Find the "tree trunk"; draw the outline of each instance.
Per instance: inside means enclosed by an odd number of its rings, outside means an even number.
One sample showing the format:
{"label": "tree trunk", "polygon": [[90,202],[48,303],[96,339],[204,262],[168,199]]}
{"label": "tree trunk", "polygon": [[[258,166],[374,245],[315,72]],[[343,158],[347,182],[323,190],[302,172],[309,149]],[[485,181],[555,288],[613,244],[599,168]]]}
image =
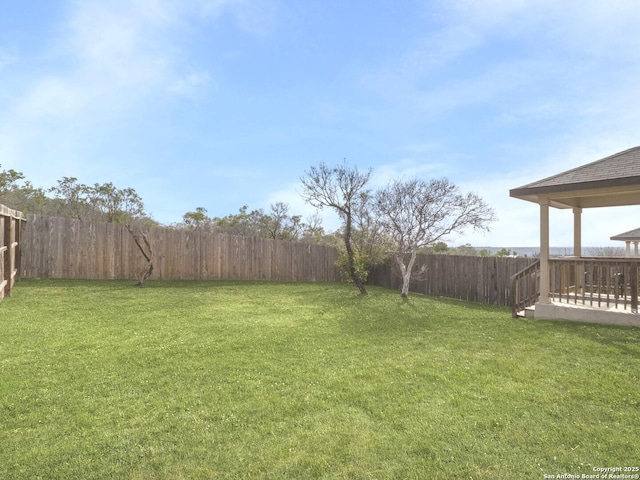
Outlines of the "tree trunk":
{"label": "tree trunk", "polygon": [[366,295],[367,293],[366,289],[360,277],[357,272],[355,265],[355,261],[354,252],[351,243],[351,216],[348,212],[346,221],[344,241],[345,241],[345,247],[347,252],[348,260],[349,273],[354,283],[357,287],[361,294]]}
{"label": "tree trunk", "polygon": [[409,292],[411,276],[414,264],[418,253],[414,250],[411,254],[409,261],[407,265],[404,264],[404,259],[403,255],[399,254],[396,257],[401,273],[403,284],[402,282],[401,295],[403,298],[407,298]]}
{"label": "tree trunk", "polygon": [[[144,282],[152,275],[154,267],[153,260],[154,255],[148,237],[144,232],[140,231],[138,235],[131,226],[127,224],[126,227],[133,238],[138,248],[147,262],[148,266],[141,274],[141,277],[135,286],[143,286]],[[143,242],[139,240],[141,235]]]}

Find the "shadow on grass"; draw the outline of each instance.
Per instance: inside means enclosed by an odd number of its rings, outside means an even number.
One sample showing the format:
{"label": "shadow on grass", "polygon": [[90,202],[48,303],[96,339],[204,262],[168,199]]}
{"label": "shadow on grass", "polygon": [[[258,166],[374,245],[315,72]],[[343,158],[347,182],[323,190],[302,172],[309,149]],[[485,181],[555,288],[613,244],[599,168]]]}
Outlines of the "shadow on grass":
{"label": "shadow on grass", "polygon": [[493,322],[506,322],[511,316],[506,308],[471,303],[453,299],[430,297],[419,294],[412,294],[407,298],[402,298],[398,291],[376,287],[369,287],[369,295],[346,295],[335,302],[327,305],[327,308],[341,308],[352,314],[341,317],[339,325],[343,333],[351,335],[372,335],[378,337],[385,337],[391,340],[395,337],[446,335],[455,331],[473,330]]}

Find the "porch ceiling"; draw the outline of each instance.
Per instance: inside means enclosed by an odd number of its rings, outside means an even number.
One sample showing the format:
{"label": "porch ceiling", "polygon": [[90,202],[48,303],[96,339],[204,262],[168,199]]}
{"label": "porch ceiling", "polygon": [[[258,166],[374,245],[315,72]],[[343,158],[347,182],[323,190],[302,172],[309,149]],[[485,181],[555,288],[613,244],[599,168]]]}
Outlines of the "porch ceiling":
{"label": "porch ceiling", "polygon": [[640,205],[640,146],[630,149],[583,166],[510,190],[510,196],[536,203],[548,202],[552,206],[558,208],[586,208]]}

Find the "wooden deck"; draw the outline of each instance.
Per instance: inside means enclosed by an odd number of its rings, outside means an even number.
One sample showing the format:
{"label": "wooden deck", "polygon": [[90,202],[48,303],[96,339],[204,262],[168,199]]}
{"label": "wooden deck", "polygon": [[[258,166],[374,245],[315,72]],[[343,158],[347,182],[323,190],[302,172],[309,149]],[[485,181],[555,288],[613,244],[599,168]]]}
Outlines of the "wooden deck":
{"label": "wooden deck", "polygon": [[513,277],[512,291],[513,299],[513,317],[532,315],[536,318],[553,318],[640,326],[640,316],[638,310],[639,287],[638,282],[640,263],[640,258],[634,257],[562,257],[549,259],[550,280],[548,305],[539,305],[539,263]]}

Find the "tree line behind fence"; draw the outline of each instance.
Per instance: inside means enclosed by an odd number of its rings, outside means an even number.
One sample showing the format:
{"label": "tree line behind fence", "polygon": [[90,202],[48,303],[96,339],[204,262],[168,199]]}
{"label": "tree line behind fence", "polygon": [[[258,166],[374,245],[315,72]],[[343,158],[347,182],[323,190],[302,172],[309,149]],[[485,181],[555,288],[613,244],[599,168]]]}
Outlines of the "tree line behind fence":
{"label": "tree line behind fence", "polygon": [[[342,280],[335,264],[339,254],[335,247],[255,237],[246,237],[164,228],[152,228],[147,232],[154,254],[154,279],[251,280],[331,282]],[[94,223],[79,220],[38,215],[29,215],[22,235],[23,255],[21,275],[26,278],[115,279],[136,279],[147,266],[131,235],[124,225],[109,223]],[[416,263],[417,273],[412,280],[411,292],[454,298],[488,304],[510,306],[510,277],[533,262],[533,258],[481,257],[441,255],[420,255]],[[403,282],[391,261],[373,268],[367,280],[368,284],[399,290]]]}

